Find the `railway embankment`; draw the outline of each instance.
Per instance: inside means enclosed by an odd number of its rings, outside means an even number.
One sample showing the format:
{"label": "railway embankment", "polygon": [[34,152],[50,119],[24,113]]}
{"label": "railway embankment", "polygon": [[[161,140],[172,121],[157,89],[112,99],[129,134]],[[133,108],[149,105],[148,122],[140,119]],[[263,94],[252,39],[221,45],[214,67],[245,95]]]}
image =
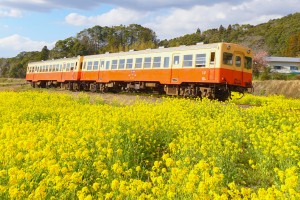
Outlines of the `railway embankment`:
{"label": "railway embankment", "polygon": [[265,81],[253,81],[254,89],[254,95],[266,96],[269,95],[283,95],[290,98],[300,98],[300,80],[286,80],[288,81],[282,80],[267,80]]}

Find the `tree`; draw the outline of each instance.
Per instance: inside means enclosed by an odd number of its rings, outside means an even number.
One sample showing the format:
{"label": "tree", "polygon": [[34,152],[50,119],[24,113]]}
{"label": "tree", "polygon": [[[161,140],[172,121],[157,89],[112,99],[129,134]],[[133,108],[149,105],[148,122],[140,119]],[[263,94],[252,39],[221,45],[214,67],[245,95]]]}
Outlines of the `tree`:
{"label": "tree", "polygon": [[298,33],[293,35],[289,37],[288,41],[287,42],[287,46],[285,52],[285,56],[295,57],[296,56],[300,57],[300,32]]}
{"label": "tree", "polygon": [[49,58],[49,52],[50,52],[47,47],[48,46],[44,46],[41,51],[40,56],[40,60],[48,60]]}
{"label": "tree", "polygon": [[268,54],[266,51],[261,51],[256,53],[255,52],[253,59],[253,64],[254,62],[253,68],[253,72],[254,76],[258,77],[260,72],[264,71],[266,72],[268,71],[264,69],[267,67],[266,56],[267,58]]}
{"label": "tree", "polygon": [[19,63],[19,64],[12,65],[9,72],[9,77],[18,78],[24,78],[26,74],[26,68],[25,70],[23,64]]}
{"label": "tree", "polygon": [[8,77],[9,68],[10,66],[8,60],[9,59],[1,58],[0,59],[0,77]]}

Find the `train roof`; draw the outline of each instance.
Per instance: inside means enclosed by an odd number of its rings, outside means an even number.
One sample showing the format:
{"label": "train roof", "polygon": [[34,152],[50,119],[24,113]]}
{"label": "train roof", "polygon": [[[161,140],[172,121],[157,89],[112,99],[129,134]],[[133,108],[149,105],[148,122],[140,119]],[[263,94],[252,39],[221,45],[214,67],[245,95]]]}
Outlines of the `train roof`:
{"label": "train roof", "polygon": [[177,47],[161,47],[154,49],[136,50],[131,50],[127,52],[122,52],[110,53],[108,52],[104,54],[91,55],[85,56],[85,58],[102,57],[110,57],[119,56],[134,55],[139,54],[158,53],[168,52],[179,51],[189,50],[204,49],[210,49],[217,48],[221,43],[215,43],[207,44],[199,43],[199,44],[187,46],[186,45],[182,45]]}
{"label": "train roof", "polygon": [[47,60],[43,61],[45,60],[39,61],[31,62],[28,64],[40,64],[44,62],[55,62],[55,63],[63,61],[75,61],[79,59],[81,57],[79,56],[75,57],[67,58],[51,59],[53,60]]}
{"label": "train roof", "polygon": [[[108,52],[104,54],[89,55],[85,56],[84,57],[88,59],[90,58],[109,57],[119,56],[136,55],[140,54],[157,53],[169,52],[178,51],[192,50],[203,49],[215,49],[224,44],[229,45],[235,45],[243,47],[244,46],[232,43],[212,43],[208,44],[198,43],[195,45],[191,45],[189,46],[183,45],[176,47],[170,47],[166,48],[164,47],[160,47],[155,49],[137,50],[131,50],[127,52],[122,52],[110,53]],[[77,60],[81,57],[79,56],[71,58],[65,58],[55,59],[43,61],[32,62],[29,64],[39,64],[43,62],[50,62],[73,61]],[[244,48],[248,48],[246,47],[244,47]]]}

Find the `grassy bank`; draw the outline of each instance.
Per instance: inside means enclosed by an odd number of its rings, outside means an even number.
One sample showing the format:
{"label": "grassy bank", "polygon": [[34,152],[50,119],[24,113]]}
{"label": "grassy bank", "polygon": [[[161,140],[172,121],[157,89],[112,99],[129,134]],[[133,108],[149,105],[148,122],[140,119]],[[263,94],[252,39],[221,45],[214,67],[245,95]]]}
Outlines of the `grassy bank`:
{"label": "grassy bank", "polygon": [[286,81],[282,80],[268,80],[264,81],[253,81],[254,89],[254,95],[264,96],[267,95],[272,95],[276,94],[279,95],[283,95],[290,98],[300,98],[300,80],[290,80]]}

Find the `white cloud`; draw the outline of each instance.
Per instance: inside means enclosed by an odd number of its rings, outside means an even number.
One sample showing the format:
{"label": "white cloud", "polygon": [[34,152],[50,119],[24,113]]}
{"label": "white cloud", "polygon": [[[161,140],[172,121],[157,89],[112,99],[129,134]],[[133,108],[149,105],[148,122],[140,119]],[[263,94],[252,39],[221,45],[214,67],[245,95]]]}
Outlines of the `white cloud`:
{"label": "white cloud", "polygon": [[52,49],[54,47],[55,43],[56,42],[50,43],[43,41],[36,41],[32,40],[29,38],[15,34],[4,38],[0,38],[0,58],[3,57],[10,57],[14,55],[16,55],[20,52],[25,51],[41,51],[44,46],[46,46],[49,48],[47,49]]}
{"label": "white cloud", "polygon": [[65,21],[69,24],[79,26],[91,26],[95,25],[108,26],[118,25],[122,24],[125,25],[129,24],[134,23],[140,20],[143,14],[139,12],[123,8],[115,8],[106,13],[104,13],[100,15],[87,17],[87,16],[76,14],[78,13],[72,13],[68,15],[65,17]]}
{"label": "white cloud", "polygon": [[[189,9],[174,9],[169,13],[164,16],[158,16],[151,22],[145,23],[144,25],[153,29],[161,39],[167,38],[171,38],[181,36],[185,34],[195,32],[199,27],[202,31],[211,28],[218,28],[221,24],[226,25],[226,22],[229,16],[225,9],[230,6],[227,4],[218,4],[210,7],[206,6],[195,6]],[[215,12],[210,12],[213,10]]]}
{"label": "white cloud", "polygon": [[11,9],[9,10],[0,10],[0,17],[22,17],[22,12],[20,10],[16,9]]}

